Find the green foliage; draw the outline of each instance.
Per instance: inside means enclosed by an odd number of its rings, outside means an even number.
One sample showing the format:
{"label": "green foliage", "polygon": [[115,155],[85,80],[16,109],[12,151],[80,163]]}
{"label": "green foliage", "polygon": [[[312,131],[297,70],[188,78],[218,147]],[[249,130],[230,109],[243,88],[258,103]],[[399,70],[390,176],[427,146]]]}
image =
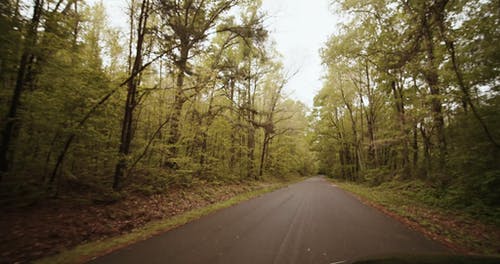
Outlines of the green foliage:
{"label": "green foliage", "polygon": [[498,166],[500,148],[498,76],[498,49],[494,43],[498,40],[498,30],[492,30],[498,25],[499,14],[491,11],[495,1],[468,1],[446,2],[436,1],[406,2],[387,0],[359,1],[338,1],[334,6],[339,13],[346,16],[340,32],[332,36],[321,52],[323,61],[327,68],[324,86],[315,98],[315,108],[313,112],[313,123],[315,130],[313,146],[318,153],[320,172],[336,178],[368,183],[385,189],[387,182],[417,180],[426,184],[410,187],[421,200],[456,208],[466,208],[484,215],[495,215],[499,206],[500,170]]}
{"label": "green foliage", "polygon": [[[59,5],[48,4],[40,6],[40,19],[32,38],[34,45],[23,49],[23,42],[28,36],[33,6],[22,7],[22,13],[17,8],[18,0],[0,3],[0,46],[2,50],[0,57],[0,111],[6,114],[13,95],[22,52],[29,54],[26,77],[22,86],[16,125],[7,155],[12,164],[0,182],[3,200],[10,201],[24,197],[31,201],[49,196],[70,197],[107,202],[115,201],[128,192],[138,192],[148,195],[167,191],[172,186],[190,187],[198,181],[228,182],[310,174],[314,172],[313,157],[308,147],[307,110],[301,103],[286,99],[281,92],[288,79],[276,52],[268,40],[259,1],[220,0],[216,1],[195,1],[189,6],[186,1],[148,1],[152,6],[146,10],[148,19],[143,32],[143,47],[136,52],[139,37],[142,1],[137,1],[127,11],[129,18],[127,30],[112,28],[107,21],[106,11],[102,2],[90,5],[84,1],[60,1]],[[121,138],[127,96],[133,96],[132,119],[126,129],[132,133],[128,141]],[[110,190],[118,160],[125,163],[122,194]],[[137,76],[130,73],[136,56],[141,56]],[[132,94],[127,91],[131,74],[137,87]],[[117,151],[123,142],[129,142],[129,151]],[[2,128],[6,127],[7,120],[1,119]]]}
{"label": "green foliage", "polygon": [[[500,158],[500,150],[491,145],[487,138],[484,137],[482,130],[478,129],[479,125],[473,115],[461,113],[450,126],[449,138],[453,139],[449,158],[450,164],[450,172],[454,180],[452,184],[453,191],[451,198],[459,204],[466,206],[471,205],[481,206],[481,203],[485,203],[485,205],[499,207],[500,195],[497,190],[500,188],[500,165],[498,161]],[[487,122],[492,133],[496,138],[500,138],[500,127],[498,122],[495,122],[496,114],[500,109],[500,97],[496,96],[491,99],[480,109],[482,114]]]}

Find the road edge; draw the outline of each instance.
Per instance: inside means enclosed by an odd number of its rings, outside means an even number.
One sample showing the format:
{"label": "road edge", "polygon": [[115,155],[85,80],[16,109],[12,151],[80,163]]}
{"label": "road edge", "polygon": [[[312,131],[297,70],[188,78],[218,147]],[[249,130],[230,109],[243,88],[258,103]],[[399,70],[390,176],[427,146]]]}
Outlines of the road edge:
{"label": "road edge", "polygon": [[434,233],[428,230],[417,222],[410,219],[409,218],[387,208],[383,205],[369,199],[360,194],[351,191],[342,186],[342,184],[335,180],[327,177],[327,179],[333,186],[338,188],[342,190],[353,197],[358,200],[362,203],[375,209],[397,221],[401,223],[406,227],[413,231],[417,232],[425,236],[426,238],[436,242],[442,245],[448,249],[455,254],[460,254],[471,255],[472,253],[468,250],[447,240],[446,238],[440,235]]}
{"label": "road edge", "polygon": [[216,212],[221,210],[258,197],[263,195],[302,181],[306,179],[305,177],[299,177],[288,181],[273,183],[260,189],[254,190],[237,195],[223,201],[212,204],[208,206],[195,209],[173,217],[151,222],[140,228],[133,230],[129,233],[100,240],[82,244],[62,252],[58,254],[35,260],[34,263],[45,264],[84,263],[105,255],[109,254],[115,251],[133,244],[164,233],[198,219],[202,217]]}

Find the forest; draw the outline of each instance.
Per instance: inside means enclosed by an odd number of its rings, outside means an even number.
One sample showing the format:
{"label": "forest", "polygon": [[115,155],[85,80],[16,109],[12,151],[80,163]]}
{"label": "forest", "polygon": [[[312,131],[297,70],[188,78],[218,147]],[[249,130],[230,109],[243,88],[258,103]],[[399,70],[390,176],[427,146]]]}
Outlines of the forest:
{"label": "forest", "polygon": [[293,74],[284,69],[263,25],[264,14],[259,10],[259,1],[224,0],[214,1],[130,1],[127,11],[127,33],[110,26],[103,2],[91,4],[80,1],[1,1],[1,85],[2,139],[0,159],[2,194],[42,197],[83,192],[118,192],[124,188],[151,188],[156,192],[172,184],[189,185],[195,178],[212,181],[255,180],[265,177],[312,173],[312,156],[307,143],[307,108],[303,103],[287,98],[282,90]]}
{"label": "forest", "polygon": [[[81,244],[126,233],[150,222],[229,199],[243,192],[277,188],[276,182],[290,182],[316,175],[326,175],[331,181],[366,186],[369,192],[396,187],[430,207],[458,210],[493,224],[494,236],[498,233],[500,213],[500,2],[496,0],[329,0],[331,15],[339,18],[338,32],[333,32],[319,51],[324,69],[321,87],[308,87],[317,90],[312,107],[290,96],[287,85],[298,73],[285,64],[266,21],[270,15],[262,10],[262,0],[126,0],[124,27],[113,27],[104,1],[74,0],[2,0],[0,6],[0,206],[9,212],[0,216],[0,225],[10,226],[0,244],[0,262],[7,260],[29,261],[58,253]],[[76,236],[67,222],[82,219],[74,228],[86,233],[85,237]],[[490,240],[489,248],[498,253],[499,237]],[[6,243],[16,239],[20,241],[15,245]]]}
{"label": "forest", "polygon": [[323,87],[315,98],[312,127],[316,134],[311,146],[317,153],[320,172],[349,181],[367,182],[373,186],[392,181],[418,181],[433,189],[429,195],[450,206],[476,206],[480,208],[497,208],[486,212],[498,217],[500,197],[500,81],[499,24],[500,14],[499,1],[403,1],[381,0],[360,1],[347,0],[336,2],[335,6],[337,14],[344,14],[341,32],[332,36],[321,51],[326,70]]}

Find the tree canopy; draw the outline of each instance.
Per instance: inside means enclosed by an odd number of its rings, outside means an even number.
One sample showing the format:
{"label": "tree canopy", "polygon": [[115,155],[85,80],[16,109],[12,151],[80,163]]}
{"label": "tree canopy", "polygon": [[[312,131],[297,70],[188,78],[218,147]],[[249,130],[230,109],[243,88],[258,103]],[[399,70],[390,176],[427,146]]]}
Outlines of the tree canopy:
{"label": "tree canopy", "polygon": [[480,201],[490,205],[498,205],[498,190],[500,182],[500,151],[498,49],[499,32],[497,26],[500,18],[497,1],[452,1],[442,0],[408,1],[378,0],[366,1],[345,0],[332,2],[335,11],[344,17],[340,33],[332,35],[321,52],[326,71],[323,88],[315,98],[314,121],[315,134],[314,147],[319,154],[320,170],[336,177],[357,181],[366,181],[376,184],[396,179],[403,180],[417,179],[432,183],[454,199],[469,199],[468,203]]}
{"label": "tree canopy", "polygon": [[110,27],[103,1],[92,4],[79,0],[43,1],[9,1],[0,3],[1,77],[2,142],[0,150],[1,187],[12,194],[29,193],[36,196],[57,196],[89,191],[98,193],[145,187],[160,191],[172,184],[189,185],[193,180],[222,181],[255,180],[267,177],[284,177],[290,174],[312,174],[312,154],[307,145],[308,109],[304,104],[287,98],[282,91],[291,75],[284,69],[263,24],[264,14],[258,1],[226,0],[193,0],[173,1],[129,0],[127,30]]}
{"label": "tree canopy", "polygon": [[104,3],[79,0],[46,0],[20,1],[8,0],[0,2],[0,99],[1,103],[0,188],[10,195],[56,196],[83,193],[118,193],[125,189],[163,190],[173,184],[188,186],[195,180],[214,181],[258,180],[295,174],[306,175],[317,172],[348,180],[377,184],[394,180],[422,180],[443,190],[453,199],[470,199],[489,205],[498,205],[500,180],[499,64],[500,60],[498,49],[500,15],[497,0],[458,1],[440,0],[410,1],[382,0],[340,0],[331,2],[332,9],[342,22],[320,51],[325,71],[323,86],[316,96],[312,109],[286,95],[285,88],[294,74],[285,67],[269,33],[260,1],[232,0],[129,0],[123,29],[111,27]]}

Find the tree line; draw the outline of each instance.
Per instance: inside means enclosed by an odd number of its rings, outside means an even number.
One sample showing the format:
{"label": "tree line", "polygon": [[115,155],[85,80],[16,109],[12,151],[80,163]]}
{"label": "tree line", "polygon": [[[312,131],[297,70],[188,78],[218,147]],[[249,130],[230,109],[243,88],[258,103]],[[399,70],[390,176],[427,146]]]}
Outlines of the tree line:
{"label": "tree line", "polygon": [[52,195],[89,190],[121,190],[125,187],[150,185],[159,190],[173,184],[189,184],[195,179],[214,181],[237,180],[258,180],[264,177],[311,173],[313,169],[312,155],[308,148],[307,109],[304,104],[287,98],[283,89],[293,74],[285,70],[263,24],[265,15],[260,9],[261,1],[227,0],[184,0],[180,1],[130,0],[126,11],[128,19],[126,29],[110,27],[103,1],[91,4],[81,0],[36,0],[30,1],[8,0],[0,2],[0,90],[1,110],[0,185],[12,192],[48,193]]}
{"label": "tree line", "polygon": [[500,121],[499,70],[500,61],[498,44],[500,32],[498,28],[500,17],[498,1],[465,1],[431,0],[420,1],[374,0],[364,1],[345,0],[332,2],[332,7],[342,16],[341,31],[331,36],[321,52],[326,71],[324,86],[315,98],[314,123],[315,130],[314,147],[319,154],[321,171],[345,179],[355,181],[366,181],[377,184],[393,180],[423,180],[462,202],[471,204],[478,201],[490,205],[498,205],[500,181]]}

